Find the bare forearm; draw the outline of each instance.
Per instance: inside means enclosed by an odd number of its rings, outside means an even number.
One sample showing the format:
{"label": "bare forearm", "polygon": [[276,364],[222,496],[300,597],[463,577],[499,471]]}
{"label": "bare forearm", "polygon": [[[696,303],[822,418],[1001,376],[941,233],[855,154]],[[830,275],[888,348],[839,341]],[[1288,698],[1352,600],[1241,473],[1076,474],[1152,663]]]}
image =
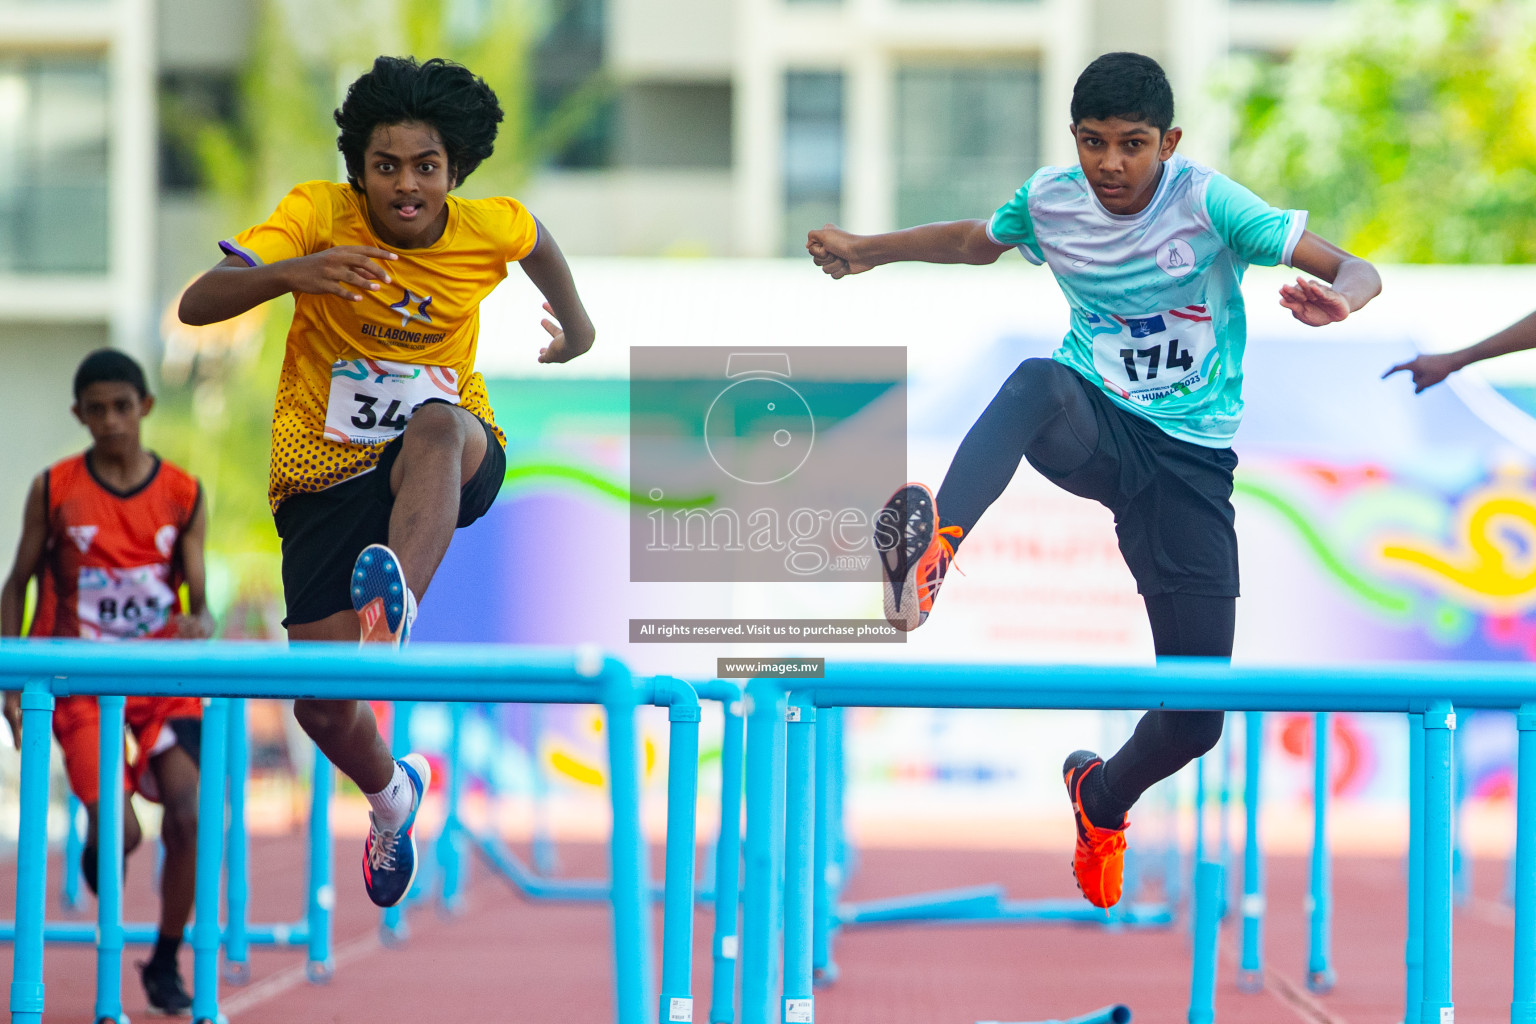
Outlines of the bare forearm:
{"label": "bare forearm", "polygon": [[1470,346],[1449,354],[1456,362],[1459,369],[1471,363],[1536,347],[1536,311],[1518,322]]}
{"label": "bare forearm", "polygon": [[14,577],[7,580],[0,592],[0,637],[16,637],[21,635],[26,581],[22,580],[18,586]]}
{"label": "bare forearm", "polygon": [[1380,277],[1373,264],[1363,259],[1351,258],[1342,262],[1332,282],[1333,289],[1347,300],[1351,313],[1358,310],[1380,293],[1382,285]]}
{"label": "bare forearm", "polygon": [[252,267],[234,266],[215,266],[197,279],[183,294],[177,313],[183,323],[196,326],[219,322],[236,316],[264,302],[293,290],[287,278],[285,265],[288,261]]}
{"label": "bare forearm", "polygon": [[541,227],[540,238],[533,251],[519,263],[530,280],[545,298],[573,350],[578,353],[586,351],[591,345],[595,336],[595,329],[579,295],[567,261],[552,236]]}
{"label": "bare forearm", "polygon": [[965,264],[980,265],[994,263],[1007,248],[991,241],[986,235],[986,222],[981,220],[964,220],[933,223],[886,233],[854,237],[854,262],[873,266],[902,261],[914,261],[943,264]]}

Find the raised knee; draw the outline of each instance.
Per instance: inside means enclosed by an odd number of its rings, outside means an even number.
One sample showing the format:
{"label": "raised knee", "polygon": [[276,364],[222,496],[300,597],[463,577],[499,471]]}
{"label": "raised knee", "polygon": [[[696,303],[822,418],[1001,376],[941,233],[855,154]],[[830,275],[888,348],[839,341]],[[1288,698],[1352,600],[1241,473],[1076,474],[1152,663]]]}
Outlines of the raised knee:
{"label": "raised knee", "polygon": [[441,402],[431,402],[416,408],[404,432],[407,443],[436,445],[440,444],[447,445],[462,442],[463,428],[454,406]]}
{"label": "raised knee", "polygon": [[195,799],[193,800],[178,800],[166,805],[161,832],[162,840],[168,850],[188,849],[195,843],[198,819]]}
{"label": "raised knee", "polygon": [[1005,384],[1007,390],[1020,397],[1026,397],[1035,402],[1051,402],[1059,406],[1064,398],[1056,385],[1060,365],[1048,358],[1030,358],[1020,363]]}
{"label": "raised knee", "polygon": [[1181,730],[1186,747],[1192,758],[1203,756],[1216,746],[1222,734],[1224,725],[1224,713],[1219,711],[1189,712]]}
{"label": "raised knee", "polygon": [[327,734],[335,728],[337,723],[337,714],[331,702],[296,700],[293,706],[295,718],[303,730],[312,737]]}

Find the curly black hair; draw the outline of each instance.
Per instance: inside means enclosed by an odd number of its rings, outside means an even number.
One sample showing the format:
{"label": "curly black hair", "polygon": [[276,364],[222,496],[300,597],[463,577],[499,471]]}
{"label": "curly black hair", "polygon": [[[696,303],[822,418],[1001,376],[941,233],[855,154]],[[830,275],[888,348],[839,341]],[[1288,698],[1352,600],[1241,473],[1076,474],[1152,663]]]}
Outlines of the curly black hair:
{"label": "curly black hair", "polygon": [[376,126],[415,122],[431,125],[441,134],[451,175],[459,185],[491,154],[503,113],[493,89],[461,64],[435,57],[420,64],[412,57],[378,56],[371,70],[353,82],[334,118],[340,130],[337,145],[345,160],[349,184],[361,191],[365,152]]}
{"label": "curly black hair", "polygon": [[1072,123],[1078,124],[1085,120],[1105,120],[1118,117],[1130,121],[1143,121],[1165,133],[1172,125],[1174,114],[1173,94],[1163,69],[1154,59],[1138,53],[1115,52],[1104,54],[1092,61],[1076,80],[1070,108]]}

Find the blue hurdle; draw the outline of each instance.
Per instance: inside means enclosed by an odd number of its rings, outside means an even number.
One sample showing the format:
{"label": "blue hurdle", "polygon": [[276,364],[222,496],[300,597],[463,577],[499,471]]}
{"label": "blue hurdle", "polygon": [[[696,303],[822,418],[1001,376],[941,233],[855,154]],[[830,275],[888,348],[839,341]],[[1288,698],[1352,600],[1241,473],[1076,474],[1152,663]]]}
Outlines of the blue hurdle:
{"label": "blue hurdle", "polygon": [[[223,849],[229,698],[247,696],[603,704],[607,713],[613,823],[611,841],[616,1019],[622,1024],[640,1024],[659,1008],[658,1020],[672,1021],[691,1011],[693,809],[669,808],[669,824],[685,830],[689,859],[668,872],[663,924],[662,999],[657,1002],[646,888],[646,853],[639,827],[639,749],[634,719],[636,705],[658,700],[671,706],[673,721],[697,720],[697,703],[684,683],[662,692],[633,678],[623,664],[596,652],[456,645],[418,645],[404,652],[362,651],[342,645],[197,645],[147,641],[130,645],[101,645],[78,641],[7,641],[0,641],[0,681],[21,689],[24,721],[21,779],[21,830],[17,854],[17,911],[11,994],[12,1020],[21,1024],[41,1024],[45,1000],[43,977],[48,743],[54,696],[79,693],[107,695],[135,694],[208,696],[204,725],[196,920],[193,925],[195,1022],[218,1023],[219,931],[216,911]],[[121,824],[100,822],[105,850]],[[103,742],[122,743],[103,715]],[[680,786],[696,785],[696,773],[678,772]],[[102,873],[104,895],[120,861]],[[103,931],[104,947],[116,937]]]}
{"label": "blue hurdle", "polygon": [[[750,682],[746,790],[748,802],[742,1024],[795,1023],[814,1021],[812,945],[815,915],[811,877],[815,827],[815,726],[820,709],[843,706],[1116,709],[1154,706],[1177,709],[1225,708],[1236,711],[1346,711],[1407,713],[1422,720],[1422,780],[1416,788],[1421,820],[1411,836],[1422,870],[1406,891],[1409,919],[1422,922],[1404,957],[1410,984],[1415,953],[1422,965],[1420,988],[1407,991],[1404,1020],[1432,1024],[1453,1018],[1451,956],[1453,749],[1456,708],[1520,708],[1522,766],[1536,753],[1536,667],[1520,664],[1412,664],[1326,668],[1249,668],[1198,659],[1166,659],[1156,667],[934,665],[832,664],[823,680],[754,680]],[[1213,921],[1222,883],[1219,867],[1198,869],[1195,909],[1198,959],[1191,993],[1190,1020],[1213,1020],[1208,979],[1215,976]],[[1536,885],[1517,888],[1512,1019],[1536,1020],[1536,928]],[[1517,857],[1533,857],[1536,800],[1526,800],[1517,833]]]}

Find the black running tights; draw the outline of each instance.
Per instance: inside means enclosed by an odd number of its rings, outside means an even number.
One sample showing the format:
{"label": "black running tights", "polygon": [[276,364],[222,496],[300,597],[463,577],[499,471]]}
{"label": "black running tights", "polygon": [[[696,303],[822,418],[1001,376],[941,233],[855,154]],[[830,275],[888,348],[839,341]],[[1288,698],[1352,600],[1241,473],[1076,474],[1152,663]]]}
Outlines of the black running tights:
{"label": "black running tights", "polygon": [[[1127,810],[1147,789],[1213,748],[1222,734],[1225,713],[1218,711],[1187,711],[1153,710],[1143,715],[1129,740],[1106,762],[1105,781],[1111,795]],[[1169,593],[1144,597],[1152,629],[1156,656],[1181,656],[1231,657],[1235,624],[1235,598]]]}
{"label": "black running tights", "polygon": [[[1102,492],[1105,481],[1080,479],[1099,447],[1099,428],[1092,405],[1074,371],[1050,359],[1027,359],[1019,365],[962,441],[935,500],[943,524],[963,527],[962,542],[988,507],[1000,497],[1025,456],[1035,468],[1067,490],[1091,498]],[[1221,735],[1225,715],[1218,711],[1153,711],[1145,713],[1128,742],[1108,761],[1105,776],[1111,795],[1128,808],[1146,789],[1212,748]],[[1144,597],[1157,656],[1231,656],[1235,621],[1235,598],[1167,593]]]}

